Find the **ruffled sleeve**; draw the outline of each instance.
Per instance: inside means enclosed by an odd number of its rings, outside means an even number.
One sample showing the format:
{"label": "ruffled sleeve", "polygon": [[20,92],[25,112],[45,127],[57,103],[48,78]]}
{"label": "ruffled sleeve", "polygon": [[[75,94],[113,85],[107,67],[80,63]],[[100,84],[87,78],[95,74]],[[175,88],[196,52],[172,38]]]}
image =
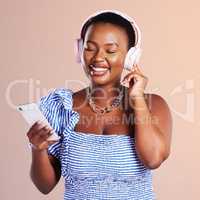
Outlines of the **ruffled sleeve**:
{"label": "ruffled sleeve", "polygon": [[60,137],[61,137],[59,141],[53,144],[48,147],[48,154],[54,155],[57,159],[61,160],[61,145],[64,138],[64,128],[68,126],[70,121],[71,116],[72,102],[72,91],[69,89],[62,88],[58,88],[51,92],[47,95],[42,97],[41,98],[38,103],[39,108],[46,118],[51,126]]}

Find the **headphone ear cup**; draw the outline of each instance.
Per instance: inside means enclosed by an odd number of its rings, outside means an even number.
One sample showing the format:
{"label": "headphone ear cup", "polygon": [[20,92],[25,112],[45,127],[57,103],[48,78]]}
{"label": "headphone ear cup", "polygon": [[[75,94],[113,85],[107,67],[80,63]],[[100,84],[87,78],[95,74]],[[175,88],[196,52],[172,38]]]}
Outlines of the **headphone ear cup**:
{"label": "headphone ear cup", "polygon": [[83,40],[80,38],[76,40],[75,44],[75,48],[76,60],[78,63],[82,63],[82,59],[83,45]]}
{"label": "headphone ear cup", "polygon": [[124,64],[124,68],[128,70],[131,70],[134,65],[138,63],[141,55],[141,49],[138,47],[131,47],[128,51],[125,58]]}

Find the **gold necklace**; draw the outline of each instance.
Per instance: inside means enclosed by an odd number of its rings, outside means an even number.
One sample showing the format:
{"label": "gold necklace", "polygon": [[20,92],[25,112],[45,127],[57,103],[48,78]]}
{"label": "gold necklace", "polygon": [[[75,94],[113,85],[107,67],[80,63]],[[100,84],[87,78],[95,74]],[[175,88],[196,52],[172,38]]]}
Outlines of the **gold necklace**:
{"label": "gold necklace", "polygon": [[98,114],[102,115],[106,113],[110,112],[115,108],[119,106],[123,97],[123,87],[121,84],[121,89],[118,96],[114,98],[114,99],[111,104],[112,105],[110,105],[103,107],[96,105],[92,98],[91,93],[91,89],[89,86],[88,89],[87,95],[88,101],[88,102],[93,111],[97,113]]}

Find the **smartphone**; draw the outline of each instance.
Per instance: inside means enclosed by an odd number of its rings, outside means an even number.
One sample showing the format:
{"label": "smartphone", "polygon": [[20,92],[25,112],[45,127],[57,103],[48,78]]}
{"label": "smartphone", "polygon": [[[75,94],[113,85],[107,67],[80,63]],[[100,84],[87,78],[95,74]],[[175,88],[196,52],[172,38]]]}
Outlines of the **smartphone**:
{"label": "smartphone", "polygon": [[[21,113],[24,119],[25,119],[29,126],[30,127],[36,122],[39,120],[44,122],[46,124],[50,126],[48,127],[51,127],[49,123],[45,117],[40,110],[38,104],[34,103],[31,103],[29,104],[18,105],[17,107],[17,110]],[[55,131],[52,131],[52,135],[51,135],[46,139],[49,141],[57,141],[61,138],[60,137]]]}

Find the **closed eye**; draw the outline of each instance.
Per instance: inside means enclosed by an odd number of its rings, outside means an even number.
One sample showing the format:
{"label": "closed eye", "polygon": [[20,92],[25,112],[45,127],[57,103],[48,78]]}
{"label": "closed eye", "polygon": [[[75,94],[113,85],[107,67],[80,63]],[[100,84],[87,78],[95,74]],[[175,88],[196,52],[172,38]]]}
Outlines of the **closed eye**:
{"label": "closed eye", "polygon": [[112,54],[116,53],[118,51],[107,51],[107,53]]}
{"label": "closed eye", "polygon": [[83,48],[87,51],[97,51],[95,49],[87,48]]}

